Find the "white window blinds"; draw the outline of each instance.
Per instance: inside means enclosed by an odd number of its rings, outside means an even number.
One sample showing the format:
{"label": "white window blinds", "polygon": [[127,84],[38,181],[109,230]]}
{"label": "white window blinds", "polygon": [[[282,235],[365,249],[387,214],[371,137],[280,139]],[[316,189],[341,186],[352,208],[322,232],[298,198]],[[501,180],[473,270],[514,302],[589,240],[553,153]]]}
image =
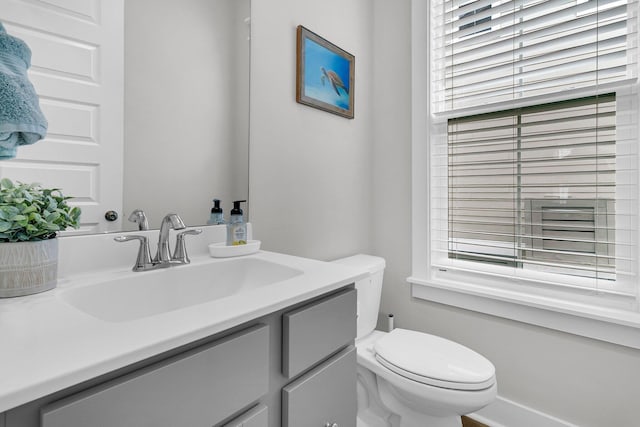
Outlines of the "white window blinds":
{"label": "white window blinds", "polygon": [[615,96],[612,94],[452,119],[448,122],[448,227],[447,250],[449,258],[464,259],[585,277],[615,280],[615,253],[616,135]]}
{"label": "white window blinds", "polygon": [[431,108],[433,115],[431,123],[430,264],[436,275],[451,270],[522,279],[530,283],[594,290],[638,298],[637,268],[638,200],[638,97],[636,81],[637,17],[635,0],[524,0],[514,1],[468,0],[432,1],[431,18]]}
{"label": "white window blinds", "polygon": [[458,110],[490,104],[548,96],[598,86],[604,91],[623,80],[635,78],[635,69],[637,42],[635,18],[634,0],[451,0],[432,2],[432,39],[433,43],[432,82],[433,113]]}

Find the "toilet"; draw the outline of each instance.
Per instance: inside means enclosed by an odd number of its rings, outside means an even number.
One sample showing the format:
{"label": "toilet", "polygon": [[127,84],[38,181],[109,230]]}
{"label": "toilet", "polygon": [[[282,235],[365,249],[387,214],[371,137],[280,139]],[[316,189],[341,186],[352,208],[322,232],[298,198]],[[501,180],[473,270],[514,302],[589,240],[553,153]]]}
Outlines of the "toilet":
{"label": "toilet", "polygon": [[357,375],[358,411],[357,427],[461,427],[461,415],[472,413],[491,403],[496,398],[497,388],[494,366],[490,361],[467,347],[443,338],[415,331],[397,328],[388,333],[375,330],[377,322],[385,263],[383,258],[360,254],[333,261],[370,272],[367,278],[356,282],[358,311],[356,344],[358,369]]}

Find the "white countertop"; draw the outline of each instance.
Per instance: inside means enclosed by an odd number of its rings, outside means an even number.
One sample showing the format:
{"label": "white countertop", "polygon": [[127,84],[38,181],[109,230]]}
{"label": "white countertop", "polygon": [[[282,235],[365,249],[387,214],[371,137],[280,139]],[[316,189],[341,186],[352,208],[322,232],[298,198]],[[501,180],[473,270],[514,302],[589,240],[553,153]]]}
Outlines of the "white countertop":
{"label": "white countertop", "polygon": [[[0,413],[41,397],[219,332],[286,307],[340,288],[364,277],[365,273],[340,265],[269,252],[262,251],[250,256],[302,270],[304,274],[272,285],[174,311],[126,322],[108,322],[91,316],[68,304],[59,295],[72,287],[90,286],[96,275],[85,272],[59,279],[57,288],[51,291],[25,297],[0,299]],[[211,261],[207,254],[198,253],[192,257],[192,264]]]}

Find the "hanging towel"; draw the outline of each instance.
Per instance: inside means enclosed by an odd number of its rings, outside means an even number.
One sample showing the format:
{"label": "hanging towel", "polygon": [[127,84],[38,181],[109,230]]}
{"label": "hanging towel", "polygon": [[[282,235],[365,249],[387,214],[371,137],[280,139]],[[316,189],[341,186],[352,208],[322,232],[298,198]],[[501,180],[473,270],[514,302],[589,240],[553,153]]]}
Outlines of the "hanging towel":
{"label": "hanging towel", "polygon": [[28,79],[27,70],[31,64],[31,51],[25,42],[8,34],[0,22],[0,160],[16,157],[16,148],[21,145],[32,144],[45,137],[47,129],[47,122],[39,106],[38,97],[33,86]]}

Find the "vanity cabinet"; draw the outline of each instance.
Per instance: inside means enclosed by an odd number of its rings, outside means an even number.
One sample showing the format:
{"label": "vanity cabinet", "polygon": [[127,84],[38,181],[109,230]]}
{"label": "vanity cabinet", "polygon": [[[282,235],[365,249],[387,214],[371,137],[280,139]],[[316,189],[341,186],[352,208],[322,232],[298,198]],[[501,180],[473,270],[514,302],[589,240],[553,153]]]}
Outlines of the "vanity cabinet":
{"label": "vanity cabinet", "polygon": [[325,426],[356,427],[357,407],[356,384],[356,349],[351,346],[346,349],[319,366],[283,388],[282,404],[283,408],[283,427],[309,426]]}
{"label": "vanity cabinet", "polygon": [[283,319],[283,374],[289,378],[304,373],[282,389],[282,427],[317,426],[325,426],[356,427],[357,404],[356,387],[356,372],[357,368],[356,351],[353,345],[356,334],[356,289],[348,289],[284,314]]}
{"label": "vanity cabinet", "polygon": [[328,357],[353,342],[356,336],[357,329],[355,311],[357,294],[355,289],[348,289],[316,302],[308,304],[284,314],[283,319],[283,374],[289,378],[293,377]]}
{"label": "vanity cabinet", "polygon": [[268,427],[268,408],[264,404],[260,404],[226,424],[222,427]]}
{"label": "vanity cabinet", "polygon": [[267,325],[258,325],[223,339],[155,364],[143,369],[45,406],[42,410],[42,427],[152,426],[156,427],[191,426],[212,426],[256,401],[268,393],[268,382],[269,334]]}
{"label": "vanity cabinet", "polygon": [[356,427],[356,362],[354,344],[356,329],[356,291],[352,285],[346,287],[279,310],[236,326],[228,330],[169,351],[22,405],[0,414],[0,427],[177,427],[293,427],[337,425],[341,427]]}

